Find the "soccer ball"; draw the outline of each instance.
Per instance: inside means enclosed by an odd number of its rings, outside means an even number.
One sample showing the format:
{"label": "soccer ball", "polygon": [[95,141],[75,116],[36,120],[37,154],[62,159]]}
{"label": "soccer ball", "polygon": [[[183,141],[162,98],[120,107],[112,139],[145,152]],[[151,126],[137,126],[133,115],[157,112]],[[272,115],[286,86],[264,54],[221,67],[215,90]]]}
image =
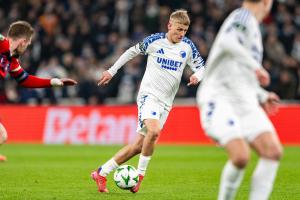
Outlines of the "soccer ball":
{"label": "soccer ball", "polygon": [[135,186],[137,185],[139,178],[137,170],[132,166],[128,165],[123,165],[119,167],[118,167],[115,172],[114,175],[114,180],[117,186],[122,189],[130,189]]}

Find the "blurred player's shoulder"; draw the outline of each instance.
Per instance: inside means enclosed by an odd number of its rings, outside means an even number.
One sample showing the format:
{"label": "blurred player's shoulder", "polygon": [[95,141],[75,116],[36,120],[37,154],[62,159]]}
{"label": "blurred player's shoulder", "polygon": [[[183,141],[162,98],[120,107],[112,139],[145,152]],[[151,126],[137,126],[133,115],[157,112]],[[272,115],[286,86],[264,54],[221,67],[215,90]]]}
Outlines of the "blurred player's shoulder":
{"label": "blurred player's shoulder", "polygon": [[240,32],[244,34],[248,34],[254,24],[253,23],[253,17],[249,10],[248,10],[244,8],[239,8],[231,12],[224,22],[223,24],[220,32],[224,32],[227,33],[232,31],[233,30]]}
{"label": "blurred player's shoulder", "polygon": [[1,34],[0,35],[0,52],[3,53],[9,51],[9,44],[8,39]]}
{"label": "blurred player's shoulder", "polygon": [[233,11],[232,15],[233,13],[234,21],[235,21],[246,24],[250,19],[252,15],[250,11],[244,8],[240,8],[236,9],[235,11]]}
{"label": "blurred player's shoulder", "polygon": [[0,36],[0,41],[3,41],[5,38],[1,33]]}
{"label": "blurred player's shoulder", "polygon": [[249,26],[253,17],[249,10],[248,10],[244,8],[238,8],[232,12],[228,18],[229,18],[231,22],[234,26],[236,28],[241,30],[242,31],[246,31],[247,27],[248,26]]}

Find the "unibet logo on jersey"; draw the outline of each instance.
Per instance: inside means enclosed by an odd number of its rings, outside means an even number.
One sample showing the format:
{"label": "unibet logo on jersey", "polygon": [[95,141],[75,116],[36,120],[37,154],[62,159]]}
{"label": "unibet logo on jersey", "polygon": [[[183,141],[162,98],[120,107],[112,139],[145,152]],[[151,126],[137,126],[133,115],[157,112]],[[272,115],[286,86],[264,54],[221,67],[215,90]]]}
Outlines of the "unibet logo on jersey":
{"label": "unibet logo on jersey", "polygon": [[169,59],[157,57],[157,63],[162,65],[161,66],[161,67],[169,70],[177,71],[177,70],[182,64],[182,62],[177,61]]}
{"label": "unibet logo on jersey", "polygon": [[[170,70],[177,71],[177,70],[182,64],[182,62],[177,61],[169,59],[158,57],[157,58],[157,63],[160,64],[161,64],[161,68],[167,69]],[[157,51],[158,54],[165,54],[163,48],[162,48]]]}

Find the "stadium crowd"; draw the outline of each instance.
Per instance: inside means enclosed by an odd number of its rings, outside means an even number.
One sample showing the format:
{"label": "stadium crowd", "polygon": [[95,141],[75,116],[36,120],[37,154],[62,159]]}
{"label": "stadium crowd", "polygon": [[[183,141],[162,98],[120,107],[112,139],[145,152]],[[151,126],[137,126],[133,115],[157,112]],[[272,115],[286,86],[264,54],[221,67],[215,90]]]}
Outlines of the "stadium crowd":
{"label": "stadium crowd", "polygon": [[[121,54],[128,48],[152,33],[159,32],[166,32],[169,14],[175,9],[184,8],[188,10],[191,18],[191,25],[187,35],[199,49],[201,56],[206,59],[209,50],[219,28],[228,13],[240,5],[240,0],[208,0],[204,1],[192,0],[182,1],[178,0],[66,0],[20,0],[16,1],[0,1],[0,33],[6,35],[8,25],[17,20],[26,20],[34,26],[36,33],[30,49],[21,58],[22,67],[30,73],[45,77],[69,77],[78,81],[78,87],[38,89],[31,90],[18,87],[14,81],[9,77],[5,80],[0,80],[0,103],[51,104],[84,104],[93,105],[107,103],[113,98],[115,102],[127,104],[135,102],[136,95],[145,67],[145,56],[139,56],[131,61],[116,75],[108,86],[98,87],[96,83],[103,71],[112,65]],[[267,89],[274,91],[284,100],[300,100],[300,2],[296,0],[275,1],[270,17],[265,18],[264,24],[261,28],[265,47],[264,58],[264,67],[271,73],[271,84]],[[179,97],[194,97],[197,88],[186,86],[191,71],[187,68],[177,95]]]}

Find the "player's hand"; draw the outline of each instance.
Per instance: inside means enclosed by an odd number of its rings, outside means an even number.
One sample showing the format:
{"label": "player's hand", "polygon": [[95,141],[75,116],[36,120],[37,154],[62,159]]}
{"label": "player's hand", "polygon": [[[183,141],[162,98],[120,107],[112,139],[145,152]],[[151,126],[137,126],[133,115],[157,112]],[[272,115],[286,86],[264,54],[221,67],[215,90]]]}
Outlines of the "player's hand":
{"label": "player's hand", "polygon": [[98,82],[97,81],[98,86],[100,86],[107,85],[110,81],[112,79],[112,75],[107,71],[104,71],[102,74],[102,76]]}
{"label": "player's hand", "polygon": [[69,78],[62,78],[60,79],[62,82],[64,87],[65,86],[72,86],[77,84],[77,81],[74,80]]}
{"label": "player's hand", "polygon": [[268,72],[263,68],[260,68],[255,71],[257,79],[259,80],[260,85],[264,87],[269,85],[270,83],[270,77]]}
{"label": "player's hand", "polygon": [[195,75],[191,75],[189,80],[189,84],[188,82],[187,86],[196,85],[200,82],[199,81],[198,79]]}
{"label": "player's hand", "polygon": [[271,115],[275,114],[278,110],[280,103],[279,105],[280,100],[279,96],[273,92],[269,92],[268,98],[265,102],[261,104],[263,108],[266,112],[266,113]]}
{"label": "player's hand", "polygon": [[52,78],[50,81],[51,86],[55,87],[68,86],[72,86],[77,84],[77,81],[74,80],[69,78],[62,78],[60,79],[56,78]]}

